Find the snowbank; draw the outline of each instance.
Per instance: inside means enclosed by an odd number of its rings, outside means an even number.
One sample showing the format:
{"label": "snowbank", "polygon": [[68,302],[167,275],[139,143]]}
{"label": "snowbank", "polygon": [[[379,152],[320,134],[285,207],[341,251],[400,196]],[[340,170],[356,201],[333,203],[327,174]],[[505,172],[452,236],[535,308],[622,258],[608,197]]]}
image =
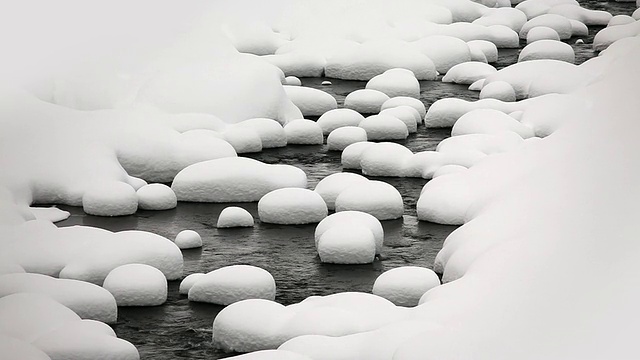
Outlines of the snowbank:
{"label": "snowbank", "polygon": [[252,215],[246,210],[240,207],[235,207],[227,207],[223,209],[218,218],[216,227],[220,228],[243,227],[254,227],[254,220]]}
{"label": "snowbank", "polygon": [[103,284],[104,288],[113,294],[118,306],[155,306],[162,305],[167,300],[167,280],[162,272],[152,266],[141,264],[126,264],[118,267],[109,272]]}
{"label": "snowbank", "polygon": [[628,37],[638,36],[640,33],[640,21],[634,21],[636,22],[623,25],[614,26],[603,29],[596,34],[593,41],[593,49],[596,51],[600,51],[604,50],[612,44],[618,40]]}
{"label": "snowbank", "polygon": [[272,275],[267,271],[258,267],[247,265],[234,265],[221,268],[208,273],[203,276],[198,278],[188,292],[189,301],[215,303],[213,304],[226,305],[248,299],[258,299],[275,300],[276,285]]}
{"label": "snowbank", "polygon": [[328,212],[327,205],[321,196],[317,193],[308,189],[296,188],[281,188],[270,192],[263,196],[258,203],[258,211],[260,219],[263,223],[286,224],[302,224],[315,223],[319,222],[327,216]]}
{"label": "snowbank", "polygon": [[417,306],[421,297],[428,291],[440,284],[440,280],[437,275],[433,270],[427,268],[412,266],[403,266],[386,271],[377,278],[373,286],[372,293],[382,297],[392,302],[398,306]]}

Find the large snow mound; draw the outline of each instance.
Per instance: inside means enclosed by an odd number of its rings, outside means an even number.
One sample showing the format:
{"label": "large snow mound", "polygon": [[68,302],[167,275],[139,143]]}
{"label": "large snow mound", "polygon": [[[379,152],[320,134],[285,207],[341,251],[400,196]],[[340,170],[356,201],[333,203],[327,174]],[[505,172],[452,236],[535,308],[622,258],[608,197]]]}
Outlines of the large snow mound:
{"label": "large snow mound", "polygon": [[152,266],[141,264],[126,264],[118,267],[112,270],[107,276],[103,284],[104,288],[113,294],[118,306],[155,306],[162,305],[167,299],[167,280],[162,272]]}
{"label": "large snow mound", "polygon": [[318,193],[311,190],[299,188],[282,188],[270,192],[263,196],[258,203],[258,212],[261,221],[266,223],[283,224],[302,224],[315,223],[319,222],[327,216],[328,212],[327,206],[324,200]]}
{"label": "large snow mound", "polygon": [[[404,207],[402,197],[396,188],[386,182],[378,181],[370,181],[366,183],[353,185],[342,191],[336,199],[335,204],[336,212],[351,210],[354,211],[360,211],[368,213],[380,220],[387,220],[401,218],[404,212]],[[371,196],[371,194],[376,194],[376,196]]]}
{"label": "large snow mound", "polygon": [[373,234],[375,243],[375,254],[380,254],[382,249],[384,238],[384,231],[381,222],[371,214],[359,211],[341,211],[330,215],[321,221],[316,228],[314,238],[315,236],[316,248],[322,235],[328,230],[334,227],[343,227],[353,225],[363,226],[369,229],[372,234]]}
{"label": "large snow mound", "polygon": [[198,163],[187,167],[177,175],[172,184],[172,188],[180,201],[209,202],[251,202],[256,201],[269,192],[279,188],[292,187],[306,188],[307,178],[303,171],[295,167],[287,165],[271,165],[247,158],[224,158]]}
{"label": "large snow mound", "polygon": [[275,300],[276,286],[273,276],[267,271],[258,267],[247,265],[232,265],[212,271],[198,278],[188,292],[188,297],[190,301],[214,303],[214,304],[227,305],[240,301],[248,299],[258,299]]}
{"label": "large snow mound", "polygon": [[338,225],[330,228],[323,232],[317,243],[317,250],[322,263],[349,264],[365,264],[373,262],[376,252],[376,245],[374,235],[366,226],[360,225]]}
{"label": "large snow mound", "polygon": [[421,297],[428,291],[440,284],[440,280],[437,275],[433,270],[427,268],[412,266],[403,266],[386,271],[377,278],[373,286],[372,293],[388,300],[399,306],[417,306]]}
{"label": "large snow mound", "polygon": [[337,108],[337,101],[333,96],[321,90],[300,86],[289,86],[285,85],[284,88],[287,95],[291,100],[300,110],[303,116],[320,116],[326,112]]}

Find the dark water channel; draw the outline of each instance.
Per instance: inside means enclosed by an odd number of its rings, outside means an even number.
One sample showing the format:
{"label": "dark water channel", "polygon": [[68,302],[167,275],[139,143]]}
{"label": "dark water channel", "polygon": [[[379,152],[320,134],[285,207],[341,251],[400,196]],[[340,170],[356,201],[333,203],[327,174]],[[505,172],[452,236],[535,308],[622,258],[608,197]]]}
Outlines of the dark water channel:
{"label": "dark water channel", "polygon": [[[199,272],[207,272],[227,265],[248,264],[266,268],[274,277],[277,284],[277,301],[286,305],[300,301],[309,296],[329,294],[346,291],[370,291],[376,277],[385,270],[404,265],[431,266],[447,235],[456,228],[417,221],[415,206],[425,179],[375,178],[393,184],[404,198],[405,212],[403,219],[384,222],[385,240],[381,258],[372,264],[354,266],[322,264],[316,253],[313,234],[316,225],[290,226],[263,224],[258,221],[257,203],[225,204],[180,203],[176,209],[159,212],[140,211],[132,216],[112,218],[95,217],[84,214],[80,208],[59,206],[73,214],[58,226],[83,225],[96,226],[114,231],[135,229],[153,232],[172,239],[181,231],[187,229],[195,230],[202,236],[204,244],[202,249],[184,251],[184,275]],[[138,349],[142,359],[217,359],[229,356],[213,348],[211,342],[213,320],[222,307],[213,305],[189,302],[186,297],[178,294],[179,281],[169,282],[169,300],[160,307],[120,308],[118,322],[114,327],[118,336],[132,342]],[[319,180],[330,174],[341,171],[340,153],[330,151],[324,146],[290,146],[247,155],[264,162],[294,165],[304,170],[308,176],[309,188],[313,189]],[[427,107],[439,99],[452,96],[476,101],[477,93],[468,91],[465,86],[443,83],[439,81],[422,81],[421,86],[421,99]],[[256,227],[248,229],[218,229],[214,226],[222,209],[231,205],[243,206],[256,218]],[[365,86],[365,82],[317,78],[303,78],[303,85],[324,90],[335,96],[341,108],[347,94]],[[449,136],[450,129],[430,130],[419,127],[419,131],[401,143],[415,152],[434,149],[441,140]],[[575,44],[576,39],[568,40],[576,52],[578,64],[594,56],[591,46],[594,34],[602,28],[590,28],[590,36],[584,39],[584,45]],[[630,14],[635,6],[620,3],[591,1],[582,6],[610,11],[614,14]],[[502,68],[516,62],[519,49],[500,50],[500,59],[495,67]],[[331,80],[331,85],[321,85],[322,80]]]}

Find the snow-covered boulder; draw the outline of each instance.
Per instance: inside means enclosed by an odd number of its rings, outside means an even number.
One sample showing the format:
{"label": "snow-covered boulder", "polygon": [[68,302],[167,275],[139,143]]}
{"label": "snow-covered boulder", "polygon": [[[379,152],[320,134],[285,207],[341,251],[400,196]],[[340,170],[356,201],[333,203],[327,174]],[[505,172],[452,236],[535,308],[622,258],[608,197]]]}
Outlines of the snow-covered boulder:
{"label": "snow-covered boulder", "polygon": [[115,181],[109,182],[99,182],[87,189],[82,197],[82,203],[83,209],[87,214],[99,216],[124,216],[133,214],[137,211],[138,205],[138,200],[135,189],[126,183]]}
{"label": "snow-covered boulder", "polygon": [[118,306],[156,306],[161,305],[167,300],[167,280],[162,272],[152,266],[141,264],[126,264],[118,267],[109,272],[102,286],[113,295],[117,302]]}
{"label": "snow-covered boulder", "polygon": [[571,63],[575,63],[575,54],[572,47],[564,42],[553,40],[539,40],[525,46],[520,53],[518,58],[518,62],[531,60],[548,59],[564,61]]}
{"label": "snow-covered boulder", "polygon": [[300,110],[304,116],[320,116],[326,112],[337,108],[337,101],[333,96],[321,90],[307,87],[297,86],[291,86],[285,85],[284,88],[287,95],[291,100]]}
{"label": "snow-covered boulder", "polygon": [[231,206],[223,209],[218,218],[216,227],[221,228],[244,227],[254,227],[254,221],[253,217],[246,209],[239,207]]}
{"label": "snow-covered boulder", "polygon": [[278,67],[287,76],[310,77],[318,77],[322,76],[326,62],[325,58],[318,54],[295,52],[283,53],[262,56],[261,58]]}
{"label": "snow-covered boulder", "polygon": [[421,123],[421,119],[418,112],[414,108],[404,105],[406,106],[402,106],[386,109],[381,111],[379,115],[385,115],[394,117],[402,121],[406,126],[409,134],[417,132],[418,123]]}
{"label": "snow-covered boulder", "polygon": [[248,119],[233,125],[228,128],[229,129],[233,128],[245,130],[253,130],[258,134],[261,140],[263,149],[272,148],[283,147],[287,145],[286,135],[282,126],[280,123],[272,119],[264,118],[254,118],[252,119]]}
{"label": "snow-covered boulder", "polygon": [[640,21],[634,21],[636,22],[627,24],[608,27],[598,32],[595,36],[593,42],[593,49],[596,51],[600,51],[604,50],[616,41],[624,38],[638,36],[640,33]]}
{"label": "snow-covered boulder", "polygon": [[369,147],[362,152],[360,163],[363,174],[370,176],[405,177],[405,161],[414,154],[409,149],[402,145],[391,142],[384,142],[378,143],[373,146]]}
{"label": "snow-covered boulder", "polygon": [[284,80],[284,85],[295,86],[300,86],[302,85],[301,81],[298,77],[294,76],[286,76]]}
{"label": "snow-covered boulder", "polygon": [[473,91],[481,91],[482,87],[483,88],[485,81],[485,79],[479,79],[471,84],[468,88],[468,90]]}
{"label": "snow-covered boulder", "polygon": [[341,192],[336,199],[335,204],[336,212],[345,211],[349,210],[366,212],[374,216],[380,220],[387,220],[401,218],[404,212],[404,207],[402,197],[396,188],[386,182],[376,181],[370,181],[363,184],[359,184],[349,187]]}
{"label": "snow-covered boulder", "polygon": [[414,98],[401,96],[399,97],[394,97],[388,100],[383,103],[380,109],[382,111],[387,109],[396,107],[401,106],[408,106],[412,107],[417,110],[422,119],[426,114],[426,109],[424,104],[421,100]]}
{"label": "snow-covered boulder", "polygon": [[527,21],[527,16],[522,11],[513,8],[509,5],[508,7],[493,8],[489,9],[483,16],[473,21],[473,24],[477,24],[486,26],[499,25],[503,25],[508,27],[517,33]]}
{"label": "snow-covered boulder", "polygon": [[203,276],[198,278],[187,294],[190,301],[201,302],[205,302],[222,305],[227,305],[247,299],[256,299],[275,300],[276,286],[273,276],[267,271],[258,267],[247,265],[231,265],[210,272]]}
{"label": "snow-covered boulder", "polygon": [[320,195],[325,202],[329,210],[335,210],[335,200],[339,194],[341,192],[349,186],[370,181],[366,178],[358,174],[344,172],[346,173],[335,173],[328,176],[319,181],[314,190],[314,191]]}
{"label": "snow-covered boulder", "polygon": [[436,286],[440,285],[440,281],[436,273],[432,270],[427,268],[414,266],[403,266],[386,271],[377,278],[373,286],[372,293],[382,297],[392,302],[398,306],[417,306],[422,295]]}
{"label": "snow-covered boulder", "polygon": [[347,264],[365,264],[373,262],[376,252],[376,247],[374,235],[365,225],[349,225],[334,226],[325,231],[320,237],[317,243],[317,250],[320,258],[323,263]]}
{"label": "snow-covered boulder", "polygon": [[258,132],[248,128],[230,126],[224,130],[223,135],[224,139],[230,144],[238,154],[245,153],[259,152],[263,150],[262,140]]}
{"label": "snow-covered boulder", "polygon": [[76,280],[62,279],[57,279],[46,275],[26,273],[17,273],[13,274],[0,275],[0,298],[13,294],[22,292],[37,293],[49,296],[58,302],[74,311],[79,316],[84,319],[90,319],[112,324],[116,322],[117,318],[117,305],[115,300],[111,293],[103,288],[94,284]]}
{"label": "snow-covered boulder", "polygon": [[376,144],[377,143],[366,141],[351,144],[344,149],[341,155],[341,162],[343,169],[361,169],[361,164],[360,164],[362,153],[368,147]]}
{"label": "snow-covered boulder", "polygon": [[345,126],[336,129],[331,132],[327,138],[328,149],[331,150],[341,151],[350,145],[360,142],[364,142],[368,140],[366,130],[360,127],[354,126]]}
{"label": "snow-covered boulder", "polygon": [[433,61],[437,71],[442,74],[446,73],[452,67],[460,63],[467,62],[471,60],[469,48],[465,41],[453,36],[437,35],[433,35],[421,39],[413,43],[415,47]]}
{"label": "snow-covered boulder", "polygon": [[529,20],[522,28],[519,33],[520,39],[526,39],[529,31],[535,27],[544,26],[553,29],[559,35],[560,39],[565,40],[572,37],[572,26],[570,21],[566,17],[555,14],[544,14]]}
{"label": "snow-covered boulder", "polygon": [[380,91],[390,97],[401,96],[406,96],[419,98],[420,94],[420,85],[414,74],[410,70],[397,68],[385,71],[384,73],[376,76],[367,82],[366,89],[371,89]]}
{"label": "snow-covered boulder", "polygon": [[266,223],[283,224],[302,224],[315,223],[319,222],[327,216],[328,212],[327,205],[321,196],[317,193],[308,189],[296,188],[281,188],[268,193],[259,200],[258,205],[258,212],[261,221]]}
{"label": "snow-covered boulder", "polygon": [[196,282],[204,276],[207,274],[201,273],[194,273],[185,277],[181,282],[179,288],[179,293],[182,295],[188,295],[188,293],[191,288]]}
{"label": "snow-covered boulder", "polygon": [[177,234],[174,242],[181,250],[188,249],[198,248],[202,247],[203,242],[200,235],[196,231],[190,230],[184,230]]}
{"label": "snow-covered boulder", "polygon": [[375,254],[380,254],[381,252],[384,240],[384,231],[381,222],[377,218],[370,214],[359,211],[343,211],[332,214],[319,223],[315,230],[315,239],[316,247],[318,247],[318,243],[323,234],[328,230],[335,227],[343,227],[356,225],[367,227],[374,236],[375,246]]}
{"label": "snow-covered boulder", "polygon": [[324,135],[327,135],[337,128],[347,126],[357,126],[365,118],[359,113],[351,109],[342,108],[338,109],[331,110],[325,113],[317,120],[317,124],[321,127]]}
{"label": "snow-covered boulder", "polygon": [[364,119],[359,125],[359,127],[365,130],[367,135],[367,140],[402,140],[406,139],[409,133],[406,124],[401,120],[395,117],[387,115],[373,115]]}
{"label": "snow-covered boulder", "polygon": [[253,159],[239,157],[218,159],[203,162],[192,165],[184,169],[177,175],[172,184],[172,188],[180,201],[209,202],[246,202],[257,201],[267,193],[279,188],[290,187],[306,187],[307,182],[306,175],[301,169],[287,165],[269,165]]}
{"label": "snow-covered boulder", "polygon": [[547,13],[561,15],[571,20],[577,20],[587,25],[591,25],[606,26],[612,17],[612,14],[606,11],[598,10],[593,10],[581,7],[578,4],[569,2],[570,3],[558,4],[550,8]]}
{"label": "snow-covered boulder", "polygon": [[390,99],[388,95],[380,91],[372,89],[362,89],[349,93],[344,100],[344,108],[351,109],[363,114],[372,114],[379,113],[383,103]]}
{"label": "snow-covered boulder", "polygon": [[516,102],[516,96],[515,91],[512,86],[508,83],[504,81],[494,81],[482,87],[482,89],[479,95],[479,99],[494,99],[499,100],[505,102]]}
{"label": "snow-covered boulder", "polygon": [[138,208],[145,210],[166,210],[175,208],[177,205],[177,197],[171,188],[166,185],[157,183],[155,184],[151,184],[145,185],[138,189],[136,192],[138,199]]}
{"label": "snow-covered boulder", "polygon": [[530,29],[526,36],[527,44],[530,44],[537,41],[544,40],[551,40],[560,41],[560,38],[556,30],[546,26],[537,26]]}
{"label": "snow-covered boulder", "polygon": [[485,40],[472,40],[467,42],[469,48],[471,53],[475,51],[482,52],[485,58],[488,63],[495,63],[498,59],[498,51],[497,47],[493,42]]}
{"label": "snow-covered boulder", "polygon": [[316,122],[304,119],[297,119],[286,124],[284,128],[287,138],[287,143],[297,145],[313,145],[322,144],[324,139],[323,136],[323,130]]}
{"label": "snow-covered boulder", "polygon": [[489,75],[497,72],[496,68],[491,65],[475,61],[471,61],[458,64],[451,68],[442,79],[443,82],[450,82],[460,84],[471,84],[480,79],[484,79]]}
{"label": "snow-covered boulder", "polygon": [[492,109],[477,109],[471,111],[460,117],[453,127],[451,132],[452,136],[458,136],[468,134],[500,134],[506,131],[513,131],[525,139],[529,138],[534,136],[534,131],[505,113]]}

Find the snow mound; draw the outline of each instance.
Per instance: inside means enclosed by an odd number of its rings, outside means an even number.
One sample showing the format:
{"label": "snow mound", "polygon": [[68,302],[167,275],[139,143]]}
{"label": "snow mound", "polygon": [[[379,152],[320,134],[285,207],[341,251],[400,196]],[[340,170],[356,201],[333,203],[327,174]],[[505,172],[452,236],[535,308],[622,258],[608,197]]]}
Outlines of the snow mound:
{"label": "snow mound", "polygon": [[82,203],[83,209],[87,214],[99,216],[124,216],[133,214],[137,211],[138,205],[138,199],[135,190],[128,184],[116,181],[109,182],[100,182],[95,184],[91,187],[87,188],[82,198]]}
{"label": "snow mound", "polygon": [[608,27],[598,32],[595,36],[593,42],[593,49],[596,51],[601,51],[606,49],[612,44],[617,41],[624,38],[638,36],[640,33],[640,21],[634,21],[636,22],[627,24]]}
{"label": "snow mound", "polygon": [[171,188],[163,184],[149,184],[141,187],[136,192],[138,199],[138,208],[145,210],[166,210],[175,208],[177,205],[177,197]]}
{"label": "snow mound", "polygon": [[284,81],[284,85],[295,86],[300,86],[302,85],[301,81],[298,77],[294,76],[287,76]]}
{"label": "snow mound", "polygon": [[524,139],[526,139],[534,136],[534,131],[505,113],[492,109],[477,109],[469,112],[460,117],[453,127],[451,132],[452,136],[458,136],[468,134],[500,134],[506,131],[512,131],[516,133]]}
{"label": "snow mound", "polygon": [[497,47],[493,42],[485,40],[472,40],[467,42],[467,44],[471,52],[478,51],[483,53],[487,63],[495,63],[498,59],[498,51]]}
{"label": "snow mound", "polygon": [[455,173],[467,171],[468,169],[465,167],[460,165],[450,164],[449,165],[445,165],[440,167],[433,173],[432,178],[436,178],[442,176]]}
{"label": "snow mound", "polygon": [[116,301],[110,292],[97,285],[81,281],[64,279],[57,279],[46,275],[23,273],[0,275],[0,298],[13,294],[22,292],[37,293],[49,296],[58,302],[72,310],[79,316],[84,319],[90,319],[112,324],[116,323],[117,317],[117,306]]}
{"label": "snow mound", "polygon": [[567,4],[559,4],[551,7],[547,13],[561,15],[571,20],[576,20],[588,25],[604,26],[608,24],[612,18],[612,16],[609,12],[605,11],[593,10],[584,8],[574,3],[569,3]]}
{"label": "snow mound", "polygon": [[386,271],[377,278],[373,286],[372,293],[382,297],[392,302],[398,306],[404,306],[408,307],[417,306],[421,297],[428,291],[436,286],[440,285],[440,281],[436,273],[432,270],[427,268],[412,266],[403,266]]}
{"label": "snow mound", "polygon": [[356,225],[366,227],[373,234],[375,245],[375,254],[380,254],[381,252],[384,240],[384,231],[382,225],[378,219],[372,215],[361,211],[341,211],[330,215],[319,223],[315,230],[315,239],[316,247],[318,247],[318,243],[323,234],[328,230],[335,227],[344,227]]}
{"label": "snow mound", "polygon": [[575,55],[572,47],[564,42],[553,40],[539,40],[524,47],[518,56],[518,62],[531,60],[548,59],[564,61],[574,64],[575,60]]}
{"label": "snow mound", "polygon": [[341,162],[343,169],[361,169],[360,161],[361,161],[362,152],[367,148],[375,144],[376,143],[365,141],[354,143],[344,148],[344,149],[341,155]]}
{"label": "snow mound", "polygon": [[329,151],[330,150],[342,151],[347,147],[355,143],[362,142],[366,142],[368,139],[366,130],[360,127],[352,126],[343,126],[345,127],[340,127],[332,131],[327,138],[327,143]]}
{"label": "snow mound", "polygon": [[286,224],[302,224],[315,223],[319,222],[327,216],[328,212],[327,205],[321,196],[317,193],[308,189],[296,188],[281,188],[268,193],[259,200],[258,205],[258,211],[260,219],[263,223]]}
{"label": "snow mound", "polygon": [[350,186],[369,181],[368,179],[358,174],[352,173],[334,173],[320,180],[316,186],[314,191],[320,195],[327,205],[328,210],[335,210],[335,200],[339,194],[341,192],[345,189]]}
{"label": "snow mound", "polygon": [[179,288],[179,294],[184,295],[188,295],[189,290],[191,289],[196,282],[204,276],[207,274],[201,273],[195,273],[187,276],[181,281]]}
{"label": "snow mound", "polygon": [[432,60],[438,72],[442,74],[448,72],[450,68],[460,63],[467,62],[471,60],[470,50],[466,42],[456,37],[441,35],[435,35],[422,38],[412,44],[422,53]]}
{"label": "snow mound", "polygon": [[416,98],[420,98],[420,85],[414,74],[410,70],[397,68],[385,71],[384,73],[376,76],[367,82],[366,89],[376,90],[385,93],[388,97],[403,96],[407,96]]}
{"label": "snow mound", "polygon": [[275,300],[276,286],[273,276],[267,271],[258,267],[247,265],[231,265],[210,272],[203,276],[198,278],[187,294],[190,301],[211,303],[221,305],[227,305],[248,299],[256,299]]}
{"label": "snow mound", "polygon": [[201,248],[203,243],[200,235],[196,231],[190,230],[183,230],[177,235],[174,242],[181,250],[197,248]]}
{"label": "snow mound", "polygon": [[473,21],[473,24],[477,24],[486,26],[499,25],[506,26],[517,33],[527,21],[527,16],[520,10],[512,8],[510,7],[493,8],[489,9],[479,18]]}
{"label": "snow mound", "polygon": [[[354,211],[360,211],[368,213],[380,220],[388,220],[400,218],[404,212],[404,207],[402,197],[396,188],[387,183],[379,181],[370,181],[363,184],[359,184],[349,187],[341,192],[336,199],[335,204],[336,212],[351,210]],[[376,194],[374,197],[370,194]]]}
{"label": "snow mound", "polygon": [[424,104],[419,99],[408,97],[394,97],[384,102],[381,107],[381,111],[392,108],[402,106],[409,106],[415,109],[419,114],[422,119],[426,113],[426,109]]}
{"label": "snow mound", "polygon": [[49,356],[41,350],[29,343],[15,338],[2,335],[0,335],[0,352],[10,359],[31,360],[52,360]]}
{"label": "snow mound", "polygon": [[291,100],[300,110],[304,116],[320,116],[326,112],[337,108],[337,101],[333,96],[321,90],[307,87],[297,86],[289,86],[285,85],[284,88],[287,95]]}
{"label": "snow mound", "polygon": [[286,146],[286,135],[283,128],[280,123],[272,119],[264,118],[253,118],[237,123],[229,128],[232,128],[255,131],[259,136],[261,140],[263,149],[282,147]]}
{"label": "snow mound", "polygon": [[544,40],[551,40],[560,41],[560,38],[556,30],[546,26],[537,26],[530,29],[526,36],[527,44],[530,44],[537,41]]}
{"label": "snow mound", "polygon": [[322,56],[316,54],[304,53],[297,52],[299,53],[286,53],[262,56],[261,58],[281,69],[286,76],[313,77],[319,77],[323,74],[326,61]]}
{"label": "snow mound", "polygon": [[562,41],[571,38],[573,34],[571,22],[566,17],[555,14],[544,14],[529,20],[522,28],[519,33],[520,39],[526,39],[529,31],[536,27],[542,26],[550,28],[556,31]]}
{"label": "snow mound", "polygon": [[379,113],[383,104],[390,99],[386,94],[380,91],[372,89],[362,89],[349,93],[344,100],[344,108],[351,109],[363,114],[372,114]]}
{"label": "snow mound", "polygon": [[161,305],[167,301],[167,280],[161,271],[151,266],[142,264],[126,264],[118,267],[109,272],[103,283],[104,288],[113,294],[118,306],[156,306]]}
{"label": "snow mound", "polygon": [[36,220],[44,220],[53,222],[53,223],[65,220],[69,218],[71,214],[69,212],[61,210],[55,207],[34,207],[29,207],[29,211],[35,216]]}
{"label": "snow mound", "polygon": [[317,250],[320,258],[323,263],[347,264],[367,264],[373,262],[376,254],[376,245],[374,235],[365,225],[349,225],[334,226],[326,230],[320,237],[317,243]]}
{"label": "snow mound", "polygon": [[503,81],[494,81],[482,87],[479,97],[479,99],[495,99],[506,102],[512,102],[516,101],[516,96],[515,91],[511,85],[507,82]]}
{"label": "snow mound", "polygon": [[402,140],[406,139],[409,133],[406,124],[398,118],[387,115],[373,115],[364,119],[358,126],[366,131],[367,140]]}
{"label": "snow mound", "polygon": [[184,169],[177,175],[172,184],[172,188],[180,201],[211,202],[251,202],[256,201],[269,192],[279,188],[292,187],[305,188],[307,183],[306,174],[301,170],[295,167],[287,165],[272,165],[248,158],[222,158],[203,162],[192,165]]}
{"label": "snow mound", "polygon": [[404,105],[405,106],[400,106],[383,110],[381,111],[379,115],[382,115],[394,117],[402,121],[406,126],[409,134],[417,132],[418,123],[421,123],[421,118],[418,112],[414,108]]}
{"label": "snow mound", "polygon": [[359,113],[351,109],[335,109],[329,111],[325,113],[317,120],[317,124],[321,127],[324,135],[328,135],[330,133],[334,130],[341,127],[348,126],[357,126],[365,118]]}
{"label": "snow mound", "polygon": [[363,174],[370,176],[405,177],[405,161],[414,154],[410,150],[401,144],[389,142],[383,142],[367,148],[362,153],[360,163]]}
{"label": "snow mound", "polygon": [[220,228],[247,227],[254,227],[254,220],[252,215],[246,210],[240,207],[235,207],[227,207],[223,209],[218,218],[216,227]]}
{"label": "snow mound", "polygon": [[311,358],[301,354],[294,352],[283,350],[264,350],[260,351],[252,352],[251,353],[235,356],[226,359],[233,360],[311,360]]}
{"label": "snow mound", "polygon": [[230,126],[223,133],[224,138],[234,149],[238,154],[245,153],[260,152],[263,148],[261,137],[258,132],[247,128],[241,128]]}
{"label": "snow mound", "polygon": [[442,79],[443,82],[450,82],[460,84],[472,84],[478,80],[486,78],[489,75],[497,72],[496,68],[491,65],[474,61],[458,64],[451,68]]}
{"label": "snow mound", "polygon": [[297,119],[286,124],[284,128],[287,138],[287,143],[295,145],[314,145],[323,144],[323,130],[316,122],[304,119]]}

